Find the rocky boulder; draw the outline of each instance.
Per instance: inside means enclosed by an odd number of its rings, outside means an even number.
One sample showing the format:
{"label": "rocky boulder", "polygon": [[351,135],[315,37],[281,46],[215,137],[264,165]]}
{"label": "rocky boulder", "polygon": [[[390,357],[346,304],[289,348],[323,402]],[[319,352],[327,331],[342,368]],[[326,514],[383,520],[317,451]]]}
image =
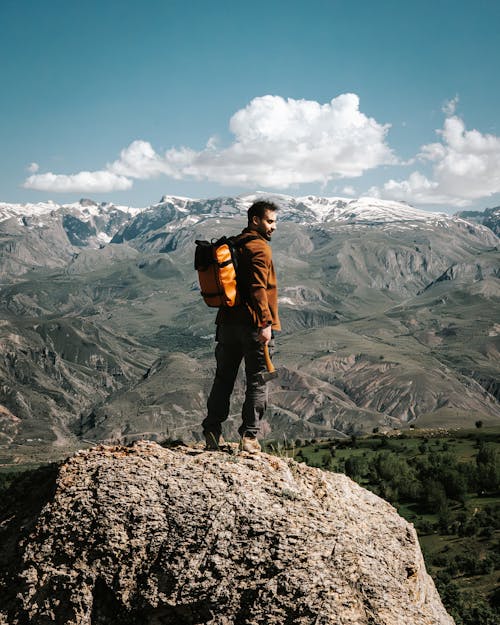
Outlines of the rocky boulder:
{"label": "rocky boulder", "polygon": [[83,625],[175,625],[184,624],[239,625],[276,624],[319,625],[453,625],[425,568],[415,531],[390,505],[342,475],[327,473],[287,459],[261,454],[253,456],[228,447],[226,451],[208,452],[192,447],[163,448],[155,443],[141,441],[130,447],[100,447],[76,453],[57,470],[49,471],[24,485],[22,502],[8,494],[0,506],[0,622],[6,625],[36,624]]}

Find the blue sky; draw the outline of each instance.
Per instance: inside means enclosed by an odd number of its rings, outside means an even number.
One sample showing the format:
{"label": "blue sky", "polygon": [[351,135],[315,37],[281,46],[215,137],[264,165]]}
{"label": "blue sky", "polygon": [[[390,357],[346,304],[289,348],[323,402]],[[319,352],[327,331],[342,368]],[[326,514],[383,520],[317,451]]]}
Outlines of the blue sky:
{"label": "blue sky", "polygon": [[391,0],[224,1],[176,0],[46,2],[2,0],[0,7],[0,202],[74,201],[82,197],[138,206],[153,204],[164,194],[207,197],[266,190],[296,195],[315,194],[353,197],[373,195],[449,212],[468,207],[479,209],[500,204],[500,45],[498,35],[500,4],[497,0],[396,2]]}

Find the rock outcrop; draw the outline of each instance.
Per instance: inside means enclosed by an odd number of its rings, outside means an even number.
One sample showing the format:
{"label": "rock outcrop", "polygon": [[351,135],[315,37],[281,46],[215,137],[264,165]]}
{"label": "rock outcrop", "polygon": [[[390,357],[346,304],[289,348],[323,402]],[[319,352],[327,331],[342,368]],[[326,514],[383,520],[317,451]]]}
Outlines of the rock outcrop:
{"label": "rock outcrop", "polygon": [[152,442],[139,442],[131,447],[100,447],[76,453],[55,472],[47,472],[43,489],[37,481],[25,489],[23,501],[11,506],[8,496],[3,502],[0,520],[0,623],[10,625],[30,624],[89,625],[170,625],[209,623],[213,625],[273,624],[322,625],[453,625],[425,568],[415,531],[390,505],[342,475],[327,473],[287,459],[261,454],[254,456],[230,448],[225,452],[210,452],[188,447],[165,449]]}

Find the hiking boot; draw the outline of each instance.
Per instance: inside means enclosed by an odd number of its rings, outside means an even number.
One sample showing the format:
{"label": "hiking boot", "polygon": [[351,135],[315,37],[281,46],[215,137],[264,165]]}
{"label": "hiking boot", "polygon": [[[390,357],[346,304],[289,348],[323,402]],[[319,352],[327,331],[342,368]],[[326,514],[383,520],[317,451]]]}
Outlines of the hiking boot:
{"label": "hiking boot", "polygon": [[245,451],[249,453],[257,453],[261,451],[261,447],[259,442],[256,437],[243,436],[240,441],[240,450]]}
{"label": "hiking boot", "polygon": [[219,450],[221,446],[225,444],[225,442],[221,434],[216,433],[208,431],[204,431],[203,433],[206,442],[205,449],[211,451],[215,451]]}

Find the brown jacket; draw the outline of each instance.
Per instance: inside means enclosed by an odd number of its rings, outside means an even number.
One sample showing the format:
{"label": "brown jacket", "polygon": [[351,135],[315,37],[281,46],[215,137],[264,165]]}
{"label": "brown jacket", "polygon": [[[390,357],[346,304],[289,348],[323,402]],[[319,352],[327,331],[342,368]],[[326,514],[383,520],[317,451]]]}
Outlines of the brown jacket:
{"label": "brown jacket", "polygon": [[257,232],[246,228],[237,238],[243,240],[249,238],[240,249],[238,273],[238,285],[242,295],[243,303],[232,308],[219,308],[215,323],[232,325],[239,324],[263,327],[271,324],[273,330],[282,330],[278,314],[278,298],[276,273],[273,265],[271,248],[266,239]]}

